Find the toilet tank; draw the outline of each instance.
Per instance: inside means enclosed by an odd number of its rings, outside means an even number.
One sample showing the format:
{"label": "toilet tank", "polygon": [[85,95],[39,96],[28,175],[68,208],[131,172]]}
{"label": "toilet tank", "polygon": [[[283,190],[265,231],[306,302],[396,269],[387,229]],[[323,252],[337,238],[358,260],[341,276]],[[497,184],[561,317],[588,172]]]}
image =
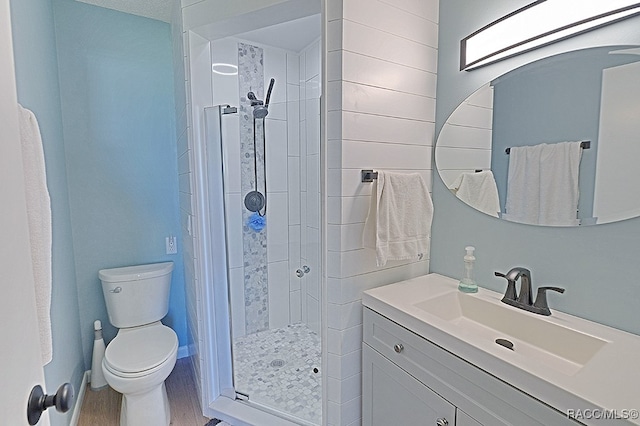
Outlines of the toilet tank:
{"label": "toilet tank", "polygon": [[110,323],[117,328],[133,327],[151,323],[161,320],[168,312],[170,287],[173,262],[157,263],[100,270],[98,275],[101,281]]}

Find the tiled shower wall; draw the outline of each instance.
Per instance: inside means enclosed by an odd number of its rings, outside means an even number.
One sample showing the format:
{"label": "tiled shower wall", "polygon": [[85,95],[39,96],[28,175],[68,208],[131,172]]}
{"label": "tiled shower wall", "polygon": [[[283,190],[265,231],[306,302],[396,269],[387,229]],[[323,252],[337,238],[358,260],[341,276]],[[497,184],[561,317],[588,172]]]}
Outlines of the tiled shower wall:
{"label": "tiled shower wall", "polygon": [[434,134],[437,61],[438,0],[327,0],[327,7],[327,212],[327,295],[328,299],[327,332],[328,364],[326,368],[328,401],[327,424],[348,426],[361,424],[361,374],[362,316],[361,295],[363,290],[429,273],[429,259],[413,262],[390,262],[383,268],[376,267],[374,250],[363,249],[362,236],[373,184],[360,182],[360,169],[371,169],[421,173],[431,189],[432,153]]}
{"label": "tiled shower wall", "polygon": [[[261,315],[268,328],[275,328],[303,321],[319,332],[320,313],[319,210],[319,82],[320,58],[319,41],[298,53],[231,38],[227,38],[211,43],[212,62],[238,65],[238,43],[253,46],[257,69],[263,68],[264,81],[254,89],[258,98],[264,101],[270,78],[276,78],[265,125],[266,135],[267,178],[268,182],[266,228],[257,233],[244,225],[248,216],[244,211],[243,198],[248,189],[245,182],[249,179],[253,182],[253,151],[251,130],[246,125],[252,126],[251,109],[246,98],[246,86],[240,93],[237,75],[213,74],[213,105],[226,104],[239,107],[239,113],[223,116],[223,134],[227,232],[228,240],[233,335],[237,337],[266,328],[255,324],[257,315]],[[266,306],[253,290],[247,291],[247,280],[267,282]],[[266,244],[266,274],[253,267],[265,262],[257,258],[260,244]],[[305,265],[312,269],[302,278],[297,277],[295,271]],[[252,253],[248,256],[246,240],[257,242]],[[249,159],[251,176],[242,164],[242,158]],[[262,124],[258,121],[258,145],[262,144],[260,131]],[[262,182],[262,170],[259,165],[258,182]],[[247,136],[251,146],[246,148]],[[257,301],[260,309],[253,309]],[[259,64],[260,55],[264,64]]]}

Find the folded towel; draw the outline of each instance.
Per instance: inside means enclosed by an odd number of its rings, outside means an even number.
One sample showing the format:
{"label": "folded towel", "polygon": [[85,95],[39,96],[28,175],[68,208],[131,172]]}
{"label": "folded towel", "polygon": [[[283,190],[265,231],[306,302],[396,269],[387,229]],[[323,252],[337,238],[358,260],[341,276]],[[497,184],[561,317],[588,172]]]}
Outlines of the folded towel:
{"label": "folded towel", "polygon": [[512,147],[510,151],[507,193],[504,219],[522,223],[552,226],[571,226],[578,225],[577,212],[579,196],[579,188],[578,184],[579,168],[582,151],[579,142],[563,142],[552,144],[541,144],[533,146]]}
{"label": "folded towel", "polygon": [[500,210],[499,200],[497,188],[494,176],[490,170],[472,173],[468,172],[462,173],[450,187],[450,188],[459,199],[475,209],[492,216],[497,217]]}
{"label": "folded towel", "polygon": [[372,195],[369,213],[366,220],[363,239],[365,247],[375,248],[377,266],[384,266],[388,260],[420,259],[429,254],[431,225],[433,214],[433,204],[426,184],[419,173],[403,174],[379,171],[375,191]]}
{"label": "folded towel", "polygon": [[28,221],[36,299],[37,315],[39,327],[43,366],[52,360],[52,342],[50,312],[52,273],[51,255],[52,233],[50,199],[46,181],[44,154],[40,131],[36,117],[32,112],[18,105],[19,109],[20,128]]}

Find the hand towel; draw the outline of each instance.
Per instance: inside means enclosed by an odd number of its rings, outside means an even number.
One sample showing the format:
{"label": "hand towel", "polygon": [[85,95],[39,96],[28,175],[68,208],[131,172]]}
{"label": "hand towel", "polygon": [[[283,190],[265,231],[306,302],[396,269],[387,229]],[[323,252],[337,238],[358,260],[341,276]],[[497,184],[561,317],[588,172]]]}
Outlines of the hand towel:
{"label": "hand towel", "polygon": [[510,151],[506,205],[505,212],[502,217],[508,220],[522,223],[552,226],[571,226],[578,225],[577,213],[579,194],[578,178],[582,151],[579,142],[562,142],[553,144],[541,144],[533,146],[512,147]]}
{"label": "hand towel", "polygon": [[497,217],[500,210],[498,191],[493,173],[489,170],[472,173],[468,172],[462,173],[456,180],[450,188],[459,199],[475,209],[492,216]]}
{"label": "hand towel", "polygon": [[26,197],[28,223],[35,288],[36,302],[43,366],[52,360],[52,342],[50,312],[52,271],[51,256],[52,234],[50,199],[46,182],[46,178],[44,154],[40,131],[36,117],[32,112],[18,105]]}
{"label": "hand towel", "polygon": [[433,216],[433,204],[426,184],[419,173],[404,174],[379,171],[365,225],[364,240],[365,247],[374,247],[376,251],[376,266],[384,266],[388,260],[420,259],[429,254],[431,225]]}

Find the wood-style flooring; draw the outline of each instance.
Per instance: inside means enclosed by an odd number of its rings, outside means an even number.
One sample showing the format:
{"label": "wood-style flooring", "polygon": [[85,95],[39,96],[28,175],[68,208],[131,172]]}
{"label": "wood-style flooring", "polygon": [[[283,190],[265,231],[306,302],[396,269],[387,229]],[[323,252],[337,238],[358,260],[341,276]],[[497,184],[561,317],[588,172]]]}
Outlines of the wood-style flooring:
{"label": "wood-style flooring", "polygon": [[[178,359],[174,369],[165,382],[170,405],[171,417],[171,425],[178,426],[204,426],[211,420],[202,415],[189,358]],[[122,396],[109,387],[93,392],[88,385],[83,401],[77,426],[119,426],[120,408]]]}

